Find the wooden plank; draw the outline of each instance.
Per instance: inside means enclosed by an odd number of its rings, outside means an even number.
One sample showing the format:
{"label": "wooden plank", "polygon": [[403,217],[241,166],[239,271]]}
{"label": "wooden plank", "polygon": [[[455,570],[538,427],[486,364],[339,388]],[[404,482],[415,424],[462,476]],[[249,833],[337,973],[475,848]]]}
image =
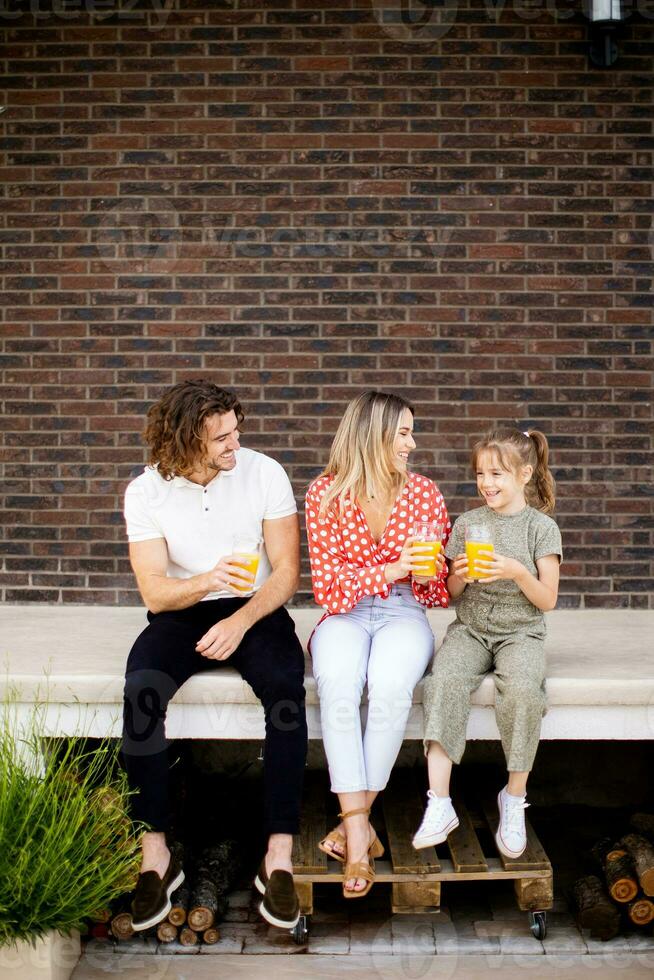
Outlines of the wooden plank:
{"label": "wooden plank", "polygon": [[406,914],[428,912],[432,912],[440,908],[440,901],[441,887],[440,882],[433,883],[423,882],[398,882],[392,884],[392,913]]}
{"label": "wooden plank", "polygon": [[513,867],[520,870],[530,870],[535,868],[541,870],[551,870],[551,863],[535,831],[528,818],[526,820],[527,842],[527,848],[525,852],[517,862],[509,859],[509,868]]}
{"label": "wooden plank", "polygon": [[527,879],[519,879],[514,881],[514,886],[518,908],[523,911],[542,911],[551,909],[553,905],[553,877],[551,873],[547,878]]}
{"label": "wooden plank", "polygon": [[459,819],[459,827],[448,835],[447,844],[455,870],[459,872],[488,872],[488,866],[478,839],[470,816],[462,796],[457,790],[452,790],[452,796],[453,804]]}
{"label": "wooden plank", "polygon": [[301,914],[308,915],[313,914],[313,882],[293,880],[300,905]]}
{"label": "wooden plank", "polygon": [[[528,819],[526,819],[527,845],[525,852],[518,858],[510,858],[503,855],[498,851],[499,858],[505,870],[510,871],[525,871],[536,870],[551,871],[551,864],[535,832]],[[499,817],[497,806],[497,799],[485,793],[482,799],[483,811],[489,828],[494,839],[498,827]]]}
{"label": "wooden plank", "polygon": [[395,769],[383,796],[383,807],[391,860],[394,874],[438,872],[440,865],[435,849],[431,847],[417,851],[413,848],[411,841],[422,820],[424,811],[414,771],[409,769]]}
{"label": "wooden plank", "polygon": [[303,800],[299,834],[294,837],[292,860],[296,872],[320,876],[328,872],[328,857],[316,846],[327,832],[326,798],[328,790],[325,773],[318,771],[307,771],[305,775]]}
{"label": "wooden plank", "polygon": [[[393,870],[391,862],[383,859],[375,862],[377,883],[395,883],[414,882],[419,883],[443,881],[475,881],[498,880],[513,881],[519,879],[548,879],[551,875],[551,870],[504,870],[499,858],[487,858],[488,872],[456,872],[450,858],[443,858],[440,863],[440,871],[432,873],[422,871],[410,873],[397,873]],[[334,862],[329,862],[328,872],[323,875],[296,873],[294,877],[296,881],[312,881],[321,883],[342,883],[342,868]]]}

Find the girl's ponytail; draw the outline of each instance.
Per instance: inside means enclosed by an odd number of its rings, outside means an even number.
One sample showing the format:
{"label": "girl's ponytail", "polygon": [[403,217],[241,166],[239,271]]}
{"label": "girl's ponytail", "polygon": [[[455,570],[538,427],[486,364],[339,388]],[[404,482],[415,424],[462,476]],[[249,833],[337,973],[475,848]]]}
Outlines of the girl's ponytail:
{"label": "girl's ponytail", "polygon": [[536,462],[533,475],[528,485],[528,490],[532,491],[538,501],[537,508],[545,513],[549,514],[553,512],[555,505],[555,481],[548,466],[549,448],[547,440],[544,434],[537,430],[531,430],[525,433],[533,443],[536,453]]}

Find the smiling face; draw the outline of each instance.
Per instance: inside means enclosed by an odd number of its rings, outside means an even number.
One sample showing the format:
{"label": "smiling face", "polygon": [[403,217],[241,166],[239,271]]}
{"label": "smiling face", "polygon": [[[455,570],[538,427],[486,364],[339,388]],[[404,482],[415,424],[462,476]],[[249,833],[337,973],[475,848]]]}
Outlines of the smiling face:
{"label": "smiling face", "polygon": [[511,514],[519,512],[526,506],[525,488],[531,477],[533,471],[530,465],[520,466],[516,471],[504,469],[496,452],[489,450],[479,453],[476,473],[477,485],[479,492],[487,504],[493,511],[503,514]]}
{"label": "smiling face", "polygon": [[214,414],[205,418],[203,430],[203,455],[190,479],[203,484],[208,482],[219,472],[233,469],[236,465],[236,452],[240,449],[238,423],[234,410],[224,414]]}
{"label": "smiling face", "polygon": [[414,422],[413,415],[409,409],[405,408],[401,414],[399,424],[393,444],[393,463],[396,469],[401,472],[405,472],[407,467],[410,452],[417,447],[412,435]]}

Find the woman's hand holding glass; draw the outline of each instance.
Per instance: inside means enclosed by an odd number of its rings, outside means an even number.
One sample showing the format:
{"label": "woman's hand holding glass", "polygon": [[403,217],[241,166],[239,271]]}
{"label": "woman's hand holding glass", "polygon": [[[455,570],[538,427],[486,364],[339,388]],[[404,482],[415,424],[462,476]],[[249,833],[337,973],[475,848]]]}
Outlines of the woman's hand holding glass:
{"label": "woman's hand holding glass", "polygon": [[403,546],[399,558],[394,562],[389,562],[385,568],[385,578],[387,583],[391,584],[401,579],[405,578],[413,572],[414,567],[419,566],[419,562],[414,555],[412,548],[413,538],[408,537]]}
{"label": "woman's hand holding glass", "polygon": [[385,580],[390,584],[411,575],[415,581],[424,585],[434,578],[438,578],[444,569],[444,557],[441,550],[436,557],[436,571],[433,577],[421,577],[419,573],[424,567],[425,557],[420,553],[419,543],[414,536],[409,536],[404,543],[400,556],[396,561],[387,564],[385,570]]}
{"label": "woman's hand holding glass", "polygon": [[413,570],[413,579],[420,584],[425,584],[440,577],[445,563],[442,542],[444,527],[440,522],[433,520],[416,522],[410,531],[411,546],[415,557],[419,563],[419,567]]}
{"label": "woman's hand holding glass", "polygon": [[[426,576],[417,574],[415,570],[412,573],[413,580],[420,584],[427,584],[431,581],[439,578],[443,572],[446,562],[445,557],[441,548],[431,559],[435,566],[435,570],[434,574]],[[425,558],[420,549],[421,542],[417,542],[413,538],[412,547],[414,556],[417,560],[419,569],[424,569]]]}

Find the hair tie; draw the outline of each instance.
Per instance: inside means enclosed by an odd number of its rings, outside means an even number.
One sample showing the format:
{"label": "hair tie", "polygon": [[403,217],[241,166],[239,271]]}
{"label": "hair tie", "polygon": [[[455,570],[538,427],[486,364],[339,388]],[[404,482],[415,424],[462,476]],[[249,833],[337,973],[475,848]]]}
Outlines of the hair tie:
{"label": "hair tie", "polygon": [[524,435],[529,438],[531,438],[529,432],[523,430],[523,435]]}

